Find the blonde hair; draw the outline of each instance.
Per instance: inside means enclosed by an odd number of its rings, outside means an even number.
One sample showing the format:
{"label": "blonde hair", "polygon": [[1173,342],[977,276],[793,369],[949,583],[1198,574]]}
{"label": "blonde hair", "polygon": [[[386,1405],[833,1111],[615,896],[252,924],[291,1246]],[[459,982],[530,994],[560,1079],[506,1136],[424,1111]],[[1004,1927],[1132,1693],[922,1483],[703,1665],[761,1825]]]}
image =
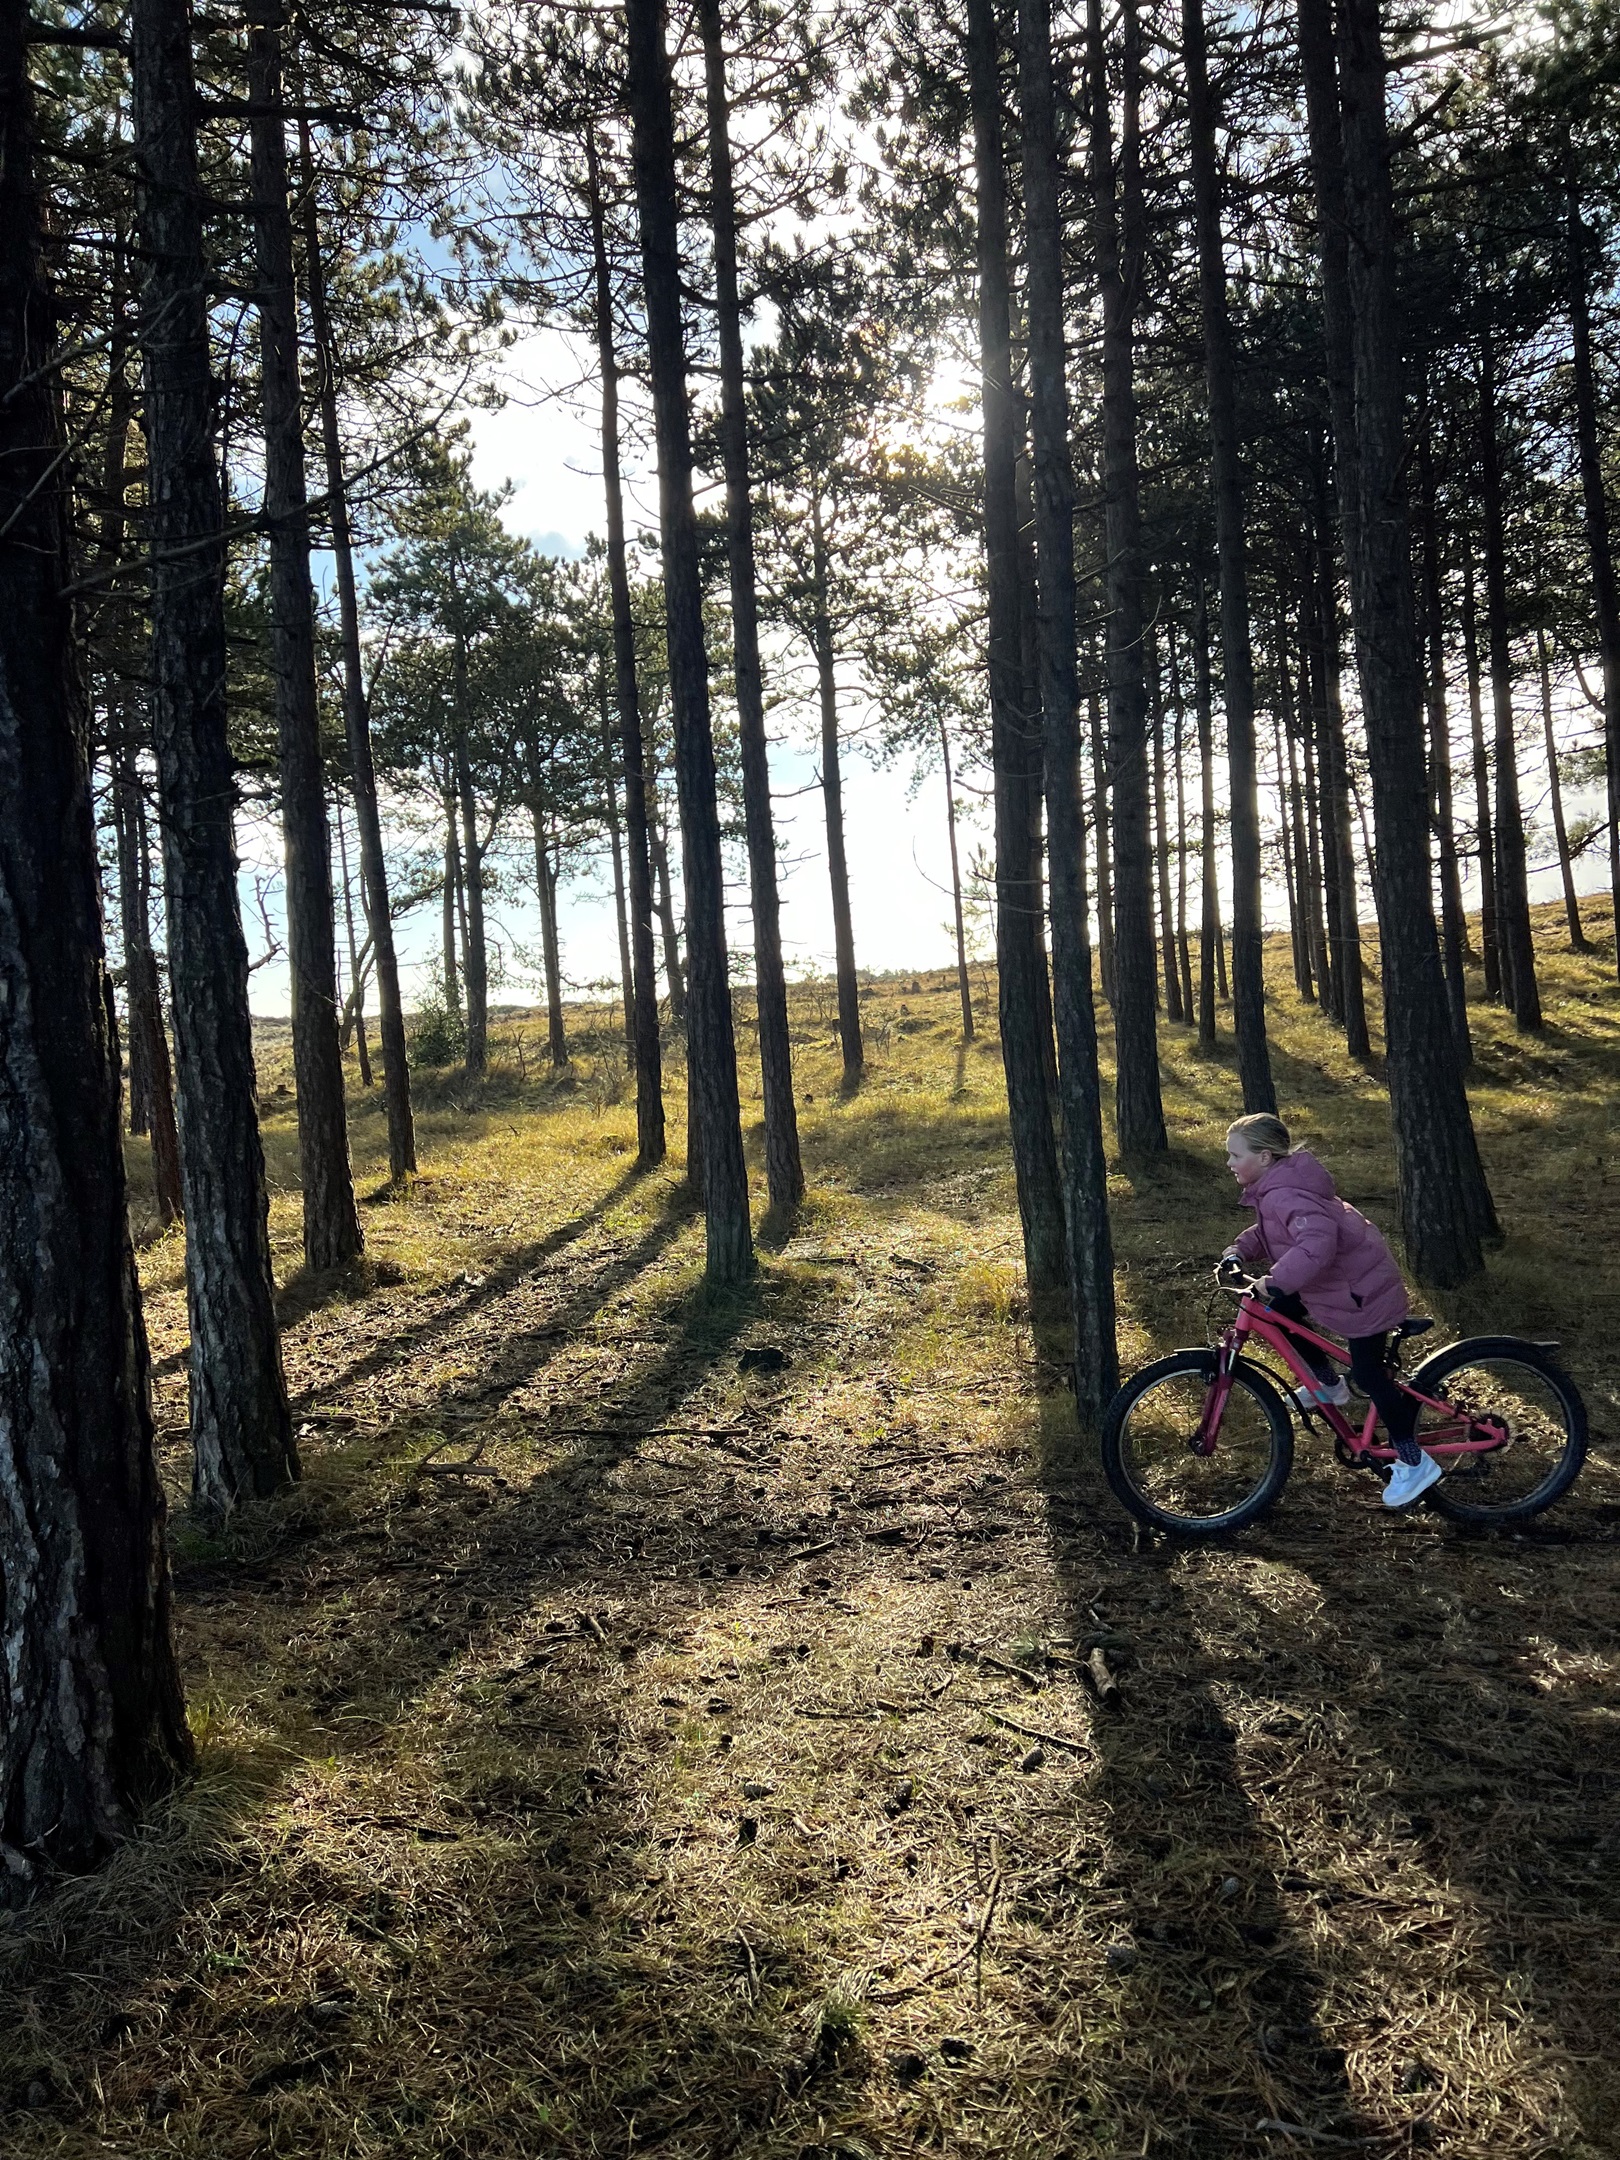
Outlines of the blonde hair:
{"label": "blonde hair", "polygon": [[1279,1159],[1291,1153],[1292,1139],[1288,1127],[1277,1116],[1267,1113],[1257,1113],[1244,1116],[1233,1123],[1226,1134],[1229,1142],[1236,1136],[1241,1139],[1252,1153],[1268,1152]]}

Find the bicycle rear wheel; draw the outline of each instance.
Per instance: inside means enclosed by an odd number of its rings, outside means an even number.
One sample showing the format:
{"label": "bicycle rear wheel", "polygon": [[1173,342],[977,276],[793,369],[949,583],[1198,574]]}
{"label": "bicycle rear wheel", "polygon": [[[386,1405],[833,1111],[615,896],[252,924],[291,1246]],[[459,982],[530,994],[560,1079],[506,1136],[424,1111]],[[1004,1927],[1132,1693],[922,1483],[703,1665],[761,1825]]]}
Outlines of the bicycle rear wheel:
{"label": "bicycle rear wheel", "polygon": [[1144,1523],[1180,1536],[1207,1537],[1235,1530],[1255,1521],[1278,1497],[1293,1465],[1292,1416],[1277,1389],[1264,1375],[1240,1362],[1235,1366],[1214,1449],[1206,1455],[1195,1451],[1209,1392],[1219,1372],[1219,1356],[1212,1350],[1185,1350],[1148,1366],[1119,1391],[1106,1414],[1101,1440],[1103,1466],[1112,1490],[1125,1508]]}
{"label": "bicycle rear wheel", "polygon": [[[1511,1337],[1481,1337],[1455,1344],[1421,1365],[1409,1383],[1416,1391],[1441,1398],[1480,1432],[1500,1432],[1502,1445],[1481,1453],[1441,1459],[1446,1475],[1425,1496],[1428,1506],[1449,1519],[1476,1524],[1507,1524],[1529,1518],[1554,1503],[1572,1485],[1585,1459],[1587,1440],[1586,1408],[1572,1381],[1540,1346]],[[1417,1439],[1447,1423],[1440,1413],[1425,1409],[1420,1416]]]}

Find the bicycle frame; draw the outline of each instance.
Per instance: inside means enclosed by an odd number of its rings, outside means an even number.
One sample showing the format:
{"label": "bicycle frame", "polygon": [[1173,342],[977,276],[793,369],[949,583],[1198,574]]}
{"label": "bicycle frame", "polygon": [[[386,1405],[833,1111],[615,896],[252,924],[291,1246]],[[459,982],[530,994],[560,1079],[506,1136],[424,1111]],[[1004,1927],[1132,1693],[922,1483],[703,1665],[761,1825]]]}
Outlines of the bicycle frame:
{"label": "bicycle frame", "polygon": [[[1297,1344],[1307,1343],[1343,1366],[1350,1362],[1341,1348],[1306,1325],[1281,1316],[1247,1292],[1241,1297],[1236,1318],[1217,1343],[1220,1361],[1192,1447],[1202,1457],[1214,1453],[1232,1382],[1232,1373],[1247,1343],[1255,1337],[1275,1352],[1299,1381],[1314,1386],[1319,1381]],[[1421,1393],[1402,1379],[1399,1386],[1418,1404],[1440,1413],[1445,1422],[1425,1433],[1421,1443],[1425,1452],[1447,1459],[1500,1450],[1510,1436],[1493,1421],[1469,1418],[1444,1401]],[[1358,1430],[1336,1405],[1313,1404],[1308,1414],[1322,1418],[1341,1442],[1348,1461],[1384,1465],[1397,1460],[1393,1446],[1373,1440],[1378,1418],[1375,1406],[1369,1403],[1363,1426]]]}

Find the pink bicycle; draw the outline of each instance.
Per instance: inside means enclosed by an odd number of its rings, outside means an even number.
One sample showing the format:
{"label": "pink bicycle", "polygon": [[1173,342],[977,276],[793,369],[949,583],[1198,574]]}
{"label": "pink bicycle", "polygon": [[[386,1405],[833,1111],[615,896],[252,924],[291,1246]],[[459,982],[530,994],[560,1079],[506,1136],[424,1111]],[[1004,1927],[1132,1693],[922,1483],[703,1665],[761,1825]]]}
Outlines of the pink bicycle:
{"label": "pink bicycle", "polygon": [[[1103,1466],[1116,1497],[1138,1520],[1176,1535],[1198,1537],[1229,1533],[1257,1520],[1279,1497],[1293,1468],[1293,1416],[1327,1427],[1340,1462],[1354,1468],[1377,1468],[1395,1461],[1394,1448],[1375,1439],[1376,1413],[1369,1403],[1359,1425],[1351,1412],[1316,1402],[1303,1405],[1253,1353],[1258,1347],[1275,1353],[1296,1385],[1317,1382],[1302,1346],[1347,1364],[1343,1347],[1269,1307],[1237,1264],[1223,1262],[1216,1281],[1240,1301],[1234,1321],[1213,1348],[1181,1350],[1145,1368],[1120,1390],[1107,1412],[1102,1437]],[[1549,1355],[1556,1345],[1497,1335],[1464,1340],[1441,1349],[1406,1379],[1397,1368],[1406,1341],[1431,1329],[1433,1320],[1412,1317],[1395,1332],[1390,1364],[1401,1389],[1419,1405],[1416,1439],[1446,1470],[1423,1500],[1454,1522],[1509,1526],[1543,1511],[1568,1491],[1584,1461],[1587,1443],[1586,1409],[1574,1384]]]}

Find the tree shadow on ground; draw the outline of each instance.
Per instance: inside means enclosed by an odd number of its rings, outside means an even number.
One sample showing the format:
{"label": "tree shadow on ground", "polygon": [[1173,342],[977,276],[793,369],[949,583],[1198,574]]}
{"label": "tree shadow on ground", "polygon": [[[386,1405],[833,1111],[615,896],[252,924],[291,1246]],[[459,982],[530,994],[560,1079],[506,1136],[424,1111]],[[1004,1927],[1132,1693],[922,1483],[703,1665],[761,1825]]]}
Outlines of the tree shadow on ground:
{"label": "tree shadow on ground", "polygon": [[1169,1651],[1129,1667],[1123,1709],[1092,1717],[1099,1764],[1091,1789],[1108,1821],[1107,1867],[1100,1886],[1122,1915],[1109,1959],[1117,1974],[1121,2151],[1218,2155],[1288,2147],[1287,2132],[1263,2125],[1293,2125],[1302,2142],[1364,2139],[1370,2128],[1351,2099],[1342,2040],[1330,2027],[1311,1939],[1286,1892],[1294,1857],[1255,1803],[1240,1766],[1238,1708],[1247,1681],[1271,1688],[1270,1672],[1245,1673],[1206,1632],[1172,1553],[1142,1549],[1122,1518],[1103,1527],[1073,1511],[1076,1484],[1093,1493],[1100,1484],[1094,1454],[1072,1434],[1049,1443],[1043,1468],[1059,1579],[1073,1638],[1082,1646],[1101,1642],[1119,1664],[1125,1642]]}
{"label": "tree shadow on ground", "polygon": [[[181,1618],[212,1602],[239,1631],[248,1686],[233,1715],[272,1734],[249,1765],[203,1749],[218,1805],[176,1808],[102,1877],[0,1937],[0,1982],[23,2014],[0,2075],[0,2106],[18,2139],[33,2124],[54,2151],[67,2125],[185,2155],[347,2151],[359,2124],[382,2152],[508,2156],[662,2146],[688,2132],[703,2153],[737,2150],[789,2112],[806,2124],[863,2070],[851,2023],[821,1999],[791,1946],[727,1937],[722,1915],[665,1892],[672,1850],[744,1841],[736,1818],[684,1827],[655,1804],[663,1757],[689,1743],[674,1718],[636,1732],[613,1714],[611,1675],[669,1629],[673,1589],[693,1615],[773,1565],[722,1467],[767,1456],[776,1398],[746,1388],[723,1422],[742,1439],[704,1440],[702,1398],[743,1335],[762,1325],[789,1337],[837,1286],[800,1277],[718,1297],[690,1290],[658,1308],[665,1339],[639,1346],[606,1392],[583,1372],[549,1401],[534,1438],[567,1437],[531,1479],[491,1487],[420,1475],[331,1536],[284,1543],[262,1566],[193,1570],[182,1576]],[[658,1259],[685,1218],[675,1211],[573,1289],[565,1308],[575,1329]],[[675,1509],[661,1467],[636,1468],[651,1490],[622,1486],[650,1425],[693,1420],[691,1456],[705,1504]],[[489,1419],[546,1365],[549,1350],[513,1332],[513,1349],[479,1398]],[[613,1607],[574,1611],[571,1584],[599,1585],[610,1554]],[[285,1971],[235,1954],[233,1943],[287,1946]],[[441,1416],[465,1399],[454,1385],[427,1409]]]}

